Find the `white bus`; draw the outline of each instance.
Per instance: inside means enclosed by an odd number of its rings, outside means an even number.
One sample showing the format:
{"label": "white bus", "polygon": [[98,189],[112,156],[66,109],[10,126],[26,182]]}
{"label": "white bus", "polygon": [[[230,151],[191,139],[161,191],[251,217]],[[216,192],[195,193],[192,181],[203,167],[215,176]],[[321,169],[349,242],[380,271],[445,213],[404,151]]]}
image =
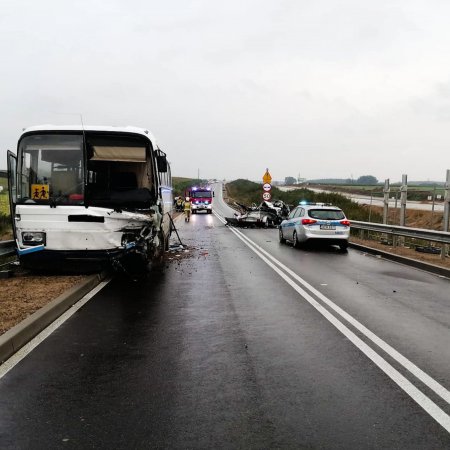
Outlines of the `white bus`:
{"label": "white bus", "polygon": [[20,262],[25,268],[41,271],[58,269],[82,271],[96,270],[106,266],[146,265],[150,260],[160,257],[167,248],[171,228],[169,215],[173,205],[170,167],[165,153],[160,150],[153,137],[147,130],[131,127],[84,126],[55,126],[46,125],[26,128],[18,141],[17,156],[8,151],[8,173],[13,230]]}

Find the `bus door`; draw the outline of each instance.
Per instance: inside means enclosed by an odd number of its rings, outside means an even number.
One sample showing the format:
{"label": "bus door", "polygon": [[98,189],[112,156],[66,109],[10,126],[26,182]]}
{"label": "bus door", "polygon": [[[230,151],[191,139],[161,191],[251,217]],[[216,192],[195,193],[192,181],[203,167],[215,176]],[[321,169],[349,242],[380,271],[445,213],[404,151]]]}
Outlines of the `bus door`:
{"label": "bus door", "polygon": [[10,213],[12,225],[14,240],[16,240],[15,213],[15,208],[17,196],[17,158],[15,154],[8,149],[7,156],[8,184]]}

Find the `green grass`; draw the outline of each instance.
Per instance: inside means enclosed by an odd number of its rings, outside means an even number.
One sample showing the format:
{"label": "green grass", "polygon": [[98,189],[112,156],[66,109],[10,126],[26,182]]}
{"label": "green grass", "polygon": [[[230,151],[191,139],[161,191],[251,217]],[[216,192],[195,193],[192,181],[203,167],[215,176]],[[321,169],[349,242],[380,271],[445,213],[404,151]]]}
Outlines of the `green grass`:
{"label": "green grass", "polygon": [[0,236],[11,231],[10,206],[9,208],[9,195],[4,191],[0,193]]}
{"label": "green grass", "polygon": [[5,215],[9,216],[10,214],[9,200],[9,196],[5,193],[0,193],[0,215]]}
{"label": "green grass", "polygon": [[207,180],[205,180],[201,179],[201,180],[189,178],[181,177],[172,177],[173,193],[174,197],[179,196],[184,196],[185,192],[185,191],[188,187],[193,186],[204,183],[207,183]]}
{"label": "green grass", "polygon": [[[284,192],[274,187],[271,189],[272,200],[282,200],[292,208],[298,205],[300,201],[304,200],[309,202],[326,203],[330,203],[342,209],[350,220],[369,221],[369,210],[363,206],[356,203],[337,193],[316,193],[307,189],[300,189]],[[262,185],[246,180],[240,179],[226,184],[228,195],[233,200],[248,205],[252,203],[260,204],[262,200]],[[380,214],[371,213],[371,222],[381,222],[382,218]]]}

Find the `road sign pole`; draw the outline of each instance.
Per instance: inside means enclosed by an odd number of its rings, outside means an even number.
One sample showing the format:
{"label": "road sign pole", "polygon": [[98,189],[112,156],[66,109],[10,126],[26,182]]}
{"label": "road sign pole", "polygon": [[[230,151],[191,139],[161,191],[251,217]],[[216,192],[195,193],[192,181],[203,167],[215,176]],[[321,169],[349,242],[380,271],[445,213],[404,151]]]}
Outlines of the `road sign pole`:
{"label": "road sign pole", "polygon": [[265,174],[264,174],[262,179],[264,184],[263,185],[263,193],[262,195],[263,201],[270,201],[271,199],[271,192],[270,194],[271,188],[271,184],[272,178],[269,172],[269,170],[267,167]]}

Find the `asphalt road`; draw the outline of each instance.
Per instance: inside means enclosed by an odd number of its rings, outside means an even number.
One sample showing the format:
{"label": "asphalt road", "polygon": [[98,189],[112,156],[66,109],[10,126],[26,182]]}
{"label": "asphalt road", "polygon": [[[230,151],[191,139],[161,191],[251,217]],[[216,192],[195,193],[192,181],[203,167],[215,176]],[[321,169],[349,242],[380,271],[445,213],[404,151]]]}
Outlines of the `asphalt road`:
{"label": "asphalt road", "polygon": [[346,255],[333,248],[306,251],[279,244],[276,230],[230,230],[219,217],[230,213],[216,189],[215,215],[193,215],[190,223],[179,222],[179,233],[191,251],[168,262],[164,270],[155,270],[141,283],[117,277],[0,380],[0,448],[216,448],[439,449],[450,448],[450,350],[450,307],[449,280],[350,250]]}

